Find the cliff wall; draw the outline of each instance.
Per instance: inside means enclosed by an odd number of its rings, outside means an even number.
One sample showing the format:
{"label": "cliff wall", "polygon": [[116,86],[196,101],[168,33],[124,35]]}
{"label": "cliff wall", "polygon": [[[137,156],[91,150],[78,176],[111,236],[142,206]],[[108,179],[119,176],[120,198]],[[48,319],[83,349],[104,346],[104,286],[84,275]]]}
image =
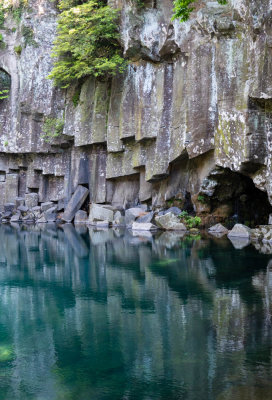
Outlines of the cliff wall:
{"label": "cliff wall", "polygon": [[[131,59],[126,73],[106,82],[89,78],[82,85],[63,90],[55,88],[47,77],[52,68],[51,50],[56,32],[57,8],[50,0],[30,0],[19,22],[10,15],[1,33],[5,44],[0,51],[0,80],[10,80],[10,98],[0,101],[0,205],[31,192],[39,192],[39,201],[54,201],[65,206],[78,184],[88,185],[91,202],[116,204],[125,207],[144,201],[155,207],[175,202],[183,206],[192,206],[199,213],[210,213],[227,217],[233,215],[241,205],[253,208],[252,213],[267,214],[272,203],[271,167],[272,59],[272,0],[229,0],[226,6],[219,5],[217,1],[199,1],[195,11],[188,22],[171,21],[172,0],[145,0],[145,6],[139,10],[129,0],[110,0],[111,6],[121,8],[121,40],[125,56]],[[64,118],[63,134],[49,143],[42,138],[45,118]]]}

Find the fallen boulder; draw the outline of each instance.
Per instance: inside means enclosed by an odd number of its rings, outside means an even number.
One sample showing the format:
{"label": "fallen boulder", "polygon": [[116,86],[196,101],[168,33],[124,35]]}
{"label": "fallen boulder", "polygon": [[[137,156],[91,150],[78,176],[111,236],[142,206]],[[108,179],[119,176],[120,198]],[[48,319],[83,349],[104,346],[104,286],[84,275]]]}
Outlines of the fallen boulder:
{"label": "fallen boulder", "polygon": [[228,229],[223,226],[223,225],[219,223],[215,225],[214,225],[208,229],[209,233],[216,234],[223,234],[223,235],[228,233]]}
{"label": "fallen boulder", "polygon": [[172,213],[171,212],[163,215],[157,216],[155,218],[156,225],[162,229],[167,230],[178,230],[185,231],[187,230],[186,226],[182,223],[180,221],[178,217]]}
{"label": "fallen boulder", "polygon": [[137,218],[136,222],[139,223],[151,223],[153,218],[154,218],[154,212],[149,212],[144,215]]}
{"label": "fallen boulder", "polygon": [[119,226],[124,226],[125,224],[125,219],[123,215],[122,215],[120,211],[116,211],[116,213],[114,215],[113,224]]}
{"label": "fallen boulder", "polygon": [[43,214],[47,222],[55,222],[57,217],[57,207],[55,206],[52,207],[46,210]]}
{"label": "fallen boulder", "polygon": [[85,201],[88,195],[89,191],[88,189],[83,186],[79,185],[68,203],[62,217],[62,220],[66,222],[72,222],[76,213],[81,207]]}
{"label": "fallen boulder", "polygon": [[246,238],[250,238],[251,234],[251,229],[248,227],[242,224],[235,224],[231,231],[228,233],[228,237],[235,237]]}
{"label": "fallen boulder", "polygon": [[17,222],[21,220],[21,216],[20,213],[17,213],[13,215],[10,220],[12,222]]}
{"label": "fallen boulder", "polygon": [[75,224],[82,223],[87,223],[88,219],[87,212],[83,210],[79,210],[75,215],[74,222]]}
{"label": "fallen boulder", "polygon": [[49,202],[41,203],[41,211],[44,212],[53,207],[54,205],[54,203],[50,201]]}
{"label": "fallen boulder", "polygon": [[171,207],[165,211],[165,215],[166,214],[170,212],[175,215],[178,216],[181,214],[182,210],[179,208],[174,206],[172,207]]}
{"label": "fallen boulder", "polygon": [[112,223],[113,221],[114,214],[113,211],[98,204],[91,204],[90,208],[89,221],[90,224],[96,224],[96,222],[101,221],[106,221]]}
{"label": "fallen boulder", "polygon": [[131,226],[132,224],[136,219],[137,218],[143,215],[145,215],[145,213],[142,208],[136,207],[128,209],[125,212],[125,223],[127,226]]}

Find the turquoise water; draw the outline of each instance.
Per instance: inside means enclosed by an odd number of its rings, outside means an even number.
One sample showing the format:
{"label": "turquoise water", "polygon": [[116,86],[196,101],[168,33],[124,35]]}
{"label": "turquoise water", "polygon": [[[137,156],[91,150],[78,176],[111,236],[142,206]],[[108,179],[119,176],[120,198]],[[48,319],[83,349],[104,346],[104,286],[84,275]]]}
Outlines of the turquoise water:
{"label": "turquoise water", "polygon": [[272,399],[272,336],[271,323],[272,301],[272,256],[260,253],[252,245],[237,250],[228,239],[196,238],[183,238],[173,233],[162,233],[155,236],[139,235],[119,230],[94,230],[66,225],[60,230],[56,226],[22,227],[1,225],[0,230],[0,400],[172,400],[177,399],[200,400],[221,400],[226,399],[253,400]]}

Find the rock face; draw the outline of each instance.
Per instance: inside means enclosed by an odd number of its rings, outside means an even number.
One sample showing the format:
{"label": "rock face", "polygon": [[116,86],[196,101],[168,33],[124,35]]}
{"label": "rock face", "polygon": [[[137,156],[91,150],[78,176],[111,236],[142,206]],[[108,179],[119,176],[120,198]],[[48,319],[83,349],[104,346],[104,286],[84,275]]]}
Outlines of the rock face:
{"label": "rock face", "polygon": [[[109,203],[127,208],[144,201],[155,207],[164,206],[168,200],[177,199],[179,208],[190,207],[201,213],[211,213],[215,220],[221,221],[235,213],[235,204],[239,204],[239,210],[246,210],[243,220],[251,220],[258,210],[258,223],[268,223],[272,200],[272,161],[270,124],[272,100],[272,66],[271,61],[272,35],[270,26],[271,6],[269,0],[229,0],[227,5],[219,5],[217,1],[201,0],[187,23],[171,20],[173,1],[169,0],[145,1],[140,10],[131,2],[124,0],[110,0],[110,5],[121,9],[120,32],[124,54],[130,61],[126,73],[109,81],[97,81],[93,78],[86,79],[80,87],[73,85],[67,90],[56,89],[46,77],[52,69],[51,51],[56,31],[57,8],[55,2],[48,0],[29,0],[28,7],[23,10],[20,22],[16,22],[10,15],[5,22],[5,29],[0,31],[5,45],[0,50],[0,85],[3,80],[10,82],[9,98],[0,101],[0,209],[5,203],[14,202],[17,197],[26,198],[37,194],[39,203],[54,202],[65,208],[79,184],[89,188],[90,202],[97,204]],[[43,125],[46,118],[57,118],[64,121],[63,134],[48,143],[43,139]],[[32,34],[32,40],[27,40],[24,34],[27,28]],[[21,45],[20,55],[14,50]],[[75,105],[75,95],[80,97]]]}

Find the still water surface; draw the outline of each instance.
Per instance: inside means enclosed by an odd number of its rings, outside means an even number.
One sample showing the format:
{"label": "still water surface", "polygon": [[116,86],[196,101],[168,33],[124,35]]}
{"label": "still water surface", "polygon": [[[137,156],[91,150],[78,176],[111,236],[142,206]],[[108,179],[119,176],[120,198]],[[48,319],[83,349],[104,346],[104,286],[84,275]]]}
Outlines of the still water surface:
{"label": "still water surface", "polygon": [[62,230],[54,226],[38,227],[15,227],[1,225],[0,230],[0,400],[198,400],[272,400],[272,336],[271,323],[272,301],[272,256],[259,253],[252,245],[236,250],[228,239],[192,238],[183,239],[174,233],[161,233],[155,237],[138,235],[118,230],[95,231],[66,224]]}

